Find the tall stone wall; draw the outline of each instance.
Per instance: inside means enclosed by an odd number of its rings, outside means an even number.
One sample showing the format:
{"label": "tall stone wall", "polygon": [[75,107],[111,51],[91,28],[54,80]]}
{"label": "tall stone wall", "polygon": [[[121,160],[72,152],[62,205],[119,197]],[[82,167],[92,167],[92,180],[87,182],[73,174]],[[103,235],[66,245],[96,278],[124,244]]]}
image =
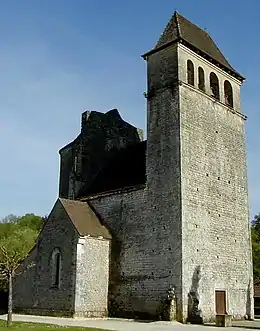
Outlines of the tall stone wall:
{"label": "tall stone wall", "polygon": [[[171,286],[175,287],[177,299],[177,318],[181,321],[182,305],[182,239],[181,216],[181,194],[180,151],[179,94],[178,75],[177,46],[173,45],[160,51],[148,57],[148,111],[147,144],[147,203],[146,207],[150,214],[148,215],[150,226],[156,229],[157,246],[158,248],[155,252],[160,260],[162,250],[164,255],[163,259],[165,271],[168,275],[169,280]],[[159,277],[161,270],[158,270]]]}
{"label": "tall stone wall", "polygon": [[108,298],[109,276],[110,246],[110,240],[102,238],[84,237],[86,238],[80,238],[77,247],[77,258],[76,277],[75,300],[75,316],[80,317],[104,317],[108,315]]}
{"label": "tall stone wall", "polygon": [[[213,320],[216,314],[215,303],[215,290],[225,290],[227,297],[227,313],[236,318],[244,318],[245,314],[253,316],[253,287],[251,246],[248,201],[244,119],[240,112],[240,83],[234,78],[182,46],[179,49],[179,76],[182,83],[180,87],[181,177],[182,201],[182,211],[183,271],[182,275],[183,285],[184,318],[189,317],[189,297],[191,292],[197,292],[199,300],[199,308],[205,321]],[[196,78],[194,87],[186,84],[186,63],[188,59],[193,61],[196,76],[200,65],[205,70],[206,93],[198,90]],[[210,72],[214,72],[218,76],[220,87],[220,102],[210,96],[209,79]],[[226,79],[232,84],[234,101],[234,109],[224,105],[224,90],[223,86]]]}
{"label": "tall stone wall", "polygon": [[[244,120],[240,107],[240,82],[182,45],[175,44],[148,56],[148,94],[147,171],[147,208],[156,207],[150,218],[151,222],[156,218],[167,227],[169,235],[168,239],[173,238],[174,255],[167,254],[168,263],[173,269],[172,283],[176,286],[177,302],[177,318],[181,321],[186,321],[191,310],[192,295],[199,299],[199,308],[204,320],[213,320],[216,314],[215,303],[215,290],[227,290],[227,311],[237,319],[248,315],[253,316],[253,291],[251,246],[248,207]],[[218,75],[220,91],[220,100],[218,101],[211,96],[209,76],[212,71]],[[225,105],[224,88],[224,80],[229,80],[232,87],[234,109]],[[194,68],[194,87],[187,84],[187,59],[193,60]],[[205,80],[205,93],[198,90],[198,67],[204,68]]]}
{"label": "tall stone wall", "polygon": [[110,272],[109,297],[109,313],[114,316],[143,317],[158,317],[162,308],[162,303],[165,299],[170,286],[173,285],[172,280],[173,266],[171,262],[172,257],[175,253],[172,246],[175,235],[172,228],[167,224],[166,217],[164,222],[159,218],[152,216],[156,213],[154,208],[149,211],[147,207],[147,191],[144,187],[137,190],[132,190],[113,193],[94,197],[89,200],[95,211],[108,225],[113,237],[112,242],[112,248]]}
{"label": "tall stone wall", "polygon": [[116,151],[133,144],[140,142],[138,130],[133,126],[123,120],[116,109],[113,109],[104,114],[96,111],[87,111],[82,114],[82,123],[81,132],[75,140],[60,150],[60,183],[59,196],[63,198],[75,199],[83,194],[93,182],[99,172],[109,161]]}

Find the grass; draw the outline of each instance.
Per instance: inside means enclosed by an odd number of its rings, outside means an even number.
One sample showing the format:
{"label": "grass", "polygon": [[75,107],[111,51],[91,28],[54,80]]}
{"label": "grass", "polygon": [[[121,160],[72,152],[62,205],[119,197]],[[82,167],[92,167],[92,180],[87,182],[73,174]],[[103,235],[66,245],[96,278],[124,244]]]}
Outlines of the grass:
{"label": "grass", "polygon": [[8,328],[7,327],[6,321],[0,320],[0,331],[6,331],[10,329],[14,329],[18,331],[30,331],[28,330],[35,331],[109,331],[109,330],[93,328],[89,328],[69,326],[61,326],[49,324],[31,323],[13,322],[12,326]]}

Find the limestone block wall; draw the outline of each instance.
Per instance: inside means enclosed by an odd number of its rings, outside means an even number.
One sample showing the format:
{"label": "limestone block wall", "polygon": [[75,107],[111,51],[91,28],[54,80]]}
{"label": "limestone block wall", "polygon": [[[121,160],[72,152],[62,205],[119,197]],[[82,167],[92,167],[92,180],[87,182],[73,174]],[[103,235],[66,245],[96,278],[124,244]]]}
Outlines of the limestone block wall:
{"label": "limestone block wall", "polygon": [[[177,307],[180,313],[178,319],[184,321],[188,318],[190,292],[198,291],[200,308],[205,321],[215,318],[215,290],[225,289],[227,293],[227,311],[236,318],[240,318],[247,314],[253,316],[253,294],[251,246],[248,207],[244,120],[240,107],[240,82],[211,63],[189,50],[185,46],[175,44],[148,56],[148,101],[147,176],[148,208],[150,203],[157,206],[157,210],[150,218],[157,217],[168,223],[169,239],[174,232],[174,255],[169,265],[175,266],[173,281],[177,288]],[[219,101],[211,97],[209,76],[212,71],[218,76],[220,97]],[[233,109],[225,105],[224,94],[224,80],[230,81],[233,92]],[[194,86],[187,86],[187,60],[192,60],[194,67]],[[205,93],[198,90],[198,68],[203,67],[205,78]]]}
{"label": "limestone block wall", "polygon": [[99,172],[113,155],[115,151],[130,145],[140,142],[140,137],[137,128],[128,123],[123,120],[116,109],[112,109],[106,113],[102,113],[94,111],[87,111],[82,114],[82,122],[81,131],[78,137],[71,143],[60,150],[60,186],[59,193],[60,197],[72,199],[78,198],[89,187]]}
{"label": "limestone block wall", "polygon": [[144,187],[137,190],[133,190],[118,192],[94,197],[88,201],[100,216],[108,225],[113,237],[110,271],[109,300],[109,311],[111,315],[118,316],[137,316],[141,317],[158,316],[161,308],[161,300],[165,299],[167,290],[173,283],[173,278],[174,266],[171,262],[174,254],[173,243],[175,236],[173,229],[167,224],[167,217],[163,223],[162,218],[156,217],[156,209],[149,210],[147,206],[147,191]]}
{"label": "limestone block wall", "polygon": [[35,263],[37,251],[36,247],[34,247],[27,257],[19,267],[13,280],[13,307],[14,311],[33,308],[34,303],[34,287],[35,277],[36,265]]}
{"label": "limestone block wall", "polygon": [[109,276],[110,246],[110,240],[100,238],[87,237],[83,238],[80,238],[77,247],[76,283],[75,292],[75,316],[96,317],[104,317],[108,315],[108,298]]}
{"label": "limestone block wall", "polygon": [[[48,220],[39,236],[37,244],[36,269],[34,297],[33,313],[50,315],[51,314],[72,316],[74,312],[75,292],[76,257],[76,253],[78,238],[78,234],[68,217],[61,204],[58,200],[53,209]],[[57,248],[61,251],[61,260],[60,283],[58,287],[53,286],[52,277],[53,273],[52,266],[52,251]]]}
{"label": "limestone block wall", "polygon": [[148,69],[148,78],[147,141],[147,208],[150,212],[147,221],[149,225],[157,230],[157,240],[155,254],[158,254],[158,261],[164,255],[163,262],[164,266],[164,270],[158,270],[158,277],[168,277],[171,286],[175,287],[177,298],[177,318],[181,321],[182,305],[182,245],[181,210],[181,190],[180,145],[179,90],[177,52],[177,46],[173,45],[150,56],[147,61]]}
{"label": "limestone block wall", "polygon": [[196,55],[192,56],[190,51],[185,53],[180,48],[180,77],[183,83],[180,87],[181,174],[182,208],[183,274],[182,272],[183,286],[184,317],[188,317],[188,298],[190,291],[198,290],[199,298],[199,306],[205,320],[211,320],[215,318],[215,290],[226,290],[227,300],[226,304],[227,312],[237,318],[243,318],[246,314],[253,317],[253,288],[251,247],[248,200],[244,118],[240,114],[239,84],[231,76],[227,77],[232,83],[234,94],[234,111],[220,102],[198,90],[197,86],[193,87],[186,84],[184,73],[187,59],[191,59],[197,65],[203,65],[207,76],[209,72],[214,71],[219,76],[220,84],[222,84],[224,73],[219,74],[219,69],[203,61],[199,62]]}

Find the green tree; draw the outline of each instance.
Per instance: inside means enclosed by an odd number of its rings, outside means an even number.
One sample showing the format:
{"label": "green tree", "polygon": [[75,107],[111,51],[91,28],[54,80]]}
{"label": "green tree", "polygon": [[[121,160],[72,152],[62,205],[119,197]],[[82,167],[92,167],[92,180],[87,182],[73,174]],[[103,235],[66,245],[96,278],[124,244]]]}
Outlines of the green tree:
{"label": "green tree", "polygon": [[259,214],[255,216],[253,221],[252,222],[251,230],[252,242],[253,265],[254,278],[256,281],[260,281],[260,214]]}
{"label": "green tree", "polygon": [[31,213],[31,214],[28,213],[23,216],[19,217],[15,216],[16,215],[11,214],[7,216],[0,221],[0,238],[8,236],[11,233],[13,225],[16,225],[23,228],[29,228],[35,231],[39,232],[42,228],[47,217],[42,217]]}
{"label": "green tree", "polygon": [[[9,215],[0,220],[0,239],[12,236],[14,226],[22,228],[28,228],[38,232],[39,233],[47,217],[41,217],[31,213],[28,213],[23,216],[18,217],[12,214]],[[8,283],[6,278],[0,277],[0,291],[8,291]]]}
{"label": "green tree", "polygon": [[15,274],[16,269],[29,252],[29,251],[33,246],[39,233],[47,217],[42,217],[28,213],[21,217],[18,217],[12,214],[8,215],[0,221],[0,290],[5,291],[9,291],[8,320],[8,326],[11,322],[12,312],[12,280]]}
{"label": "green tree", "polygon": [[21,262],[25,259],[29,252],[33,247],[38,236],[38,232],[28,227],[21,227],[14,223],[8,223],[12,225],[8,228],[11,230],[8,235],[4,236],[0,238],[0,278],[7,280],[9,293],[8,296],[8,307],[7,324],[9,327],[12,323],[12,284],[17,269]]}
{"label": "green tree", "polygon": [[35,231],[40,232],[44,223],[46,219],[46,217],[43,217],[37,216],[34,214],[25,214],[24,216],[14,219],[13,223],[14,223],[20,226],[21,227],[29,228]]}

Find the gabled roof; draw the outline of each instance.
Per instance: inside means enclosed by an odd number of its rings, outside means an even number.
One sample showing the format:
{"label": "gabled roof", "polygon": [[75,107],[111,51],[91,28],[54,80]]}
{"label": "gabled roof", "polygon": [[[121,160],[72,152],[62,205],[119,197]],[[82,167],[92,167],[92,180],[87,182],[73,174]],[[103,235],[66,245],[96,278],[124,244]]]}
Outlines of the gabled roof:
{"label": "gabled roof", "polygon": [[102,225],[100,221],[96,215],[87,202],[83,202],[72,200],[67,199],[59,198],[59,200],[78,232],[80,236],[85,236],[89,235],[95,237],[101,236],[107,239],[111,239],[112,237],[107,228],[103,225]]}
{"label": "gabled roof", "polygon": [[177,42],[181,42],[191,49],[201,52],[204,56],[220,65],[224,69],[233,74],[242,81],[244,79],[229,63],[207,32],[192,23],[177,12],[174,13],[156,45],[151,51],[143,55],[143,57],[152,54],[161,49],[173,43]]}

